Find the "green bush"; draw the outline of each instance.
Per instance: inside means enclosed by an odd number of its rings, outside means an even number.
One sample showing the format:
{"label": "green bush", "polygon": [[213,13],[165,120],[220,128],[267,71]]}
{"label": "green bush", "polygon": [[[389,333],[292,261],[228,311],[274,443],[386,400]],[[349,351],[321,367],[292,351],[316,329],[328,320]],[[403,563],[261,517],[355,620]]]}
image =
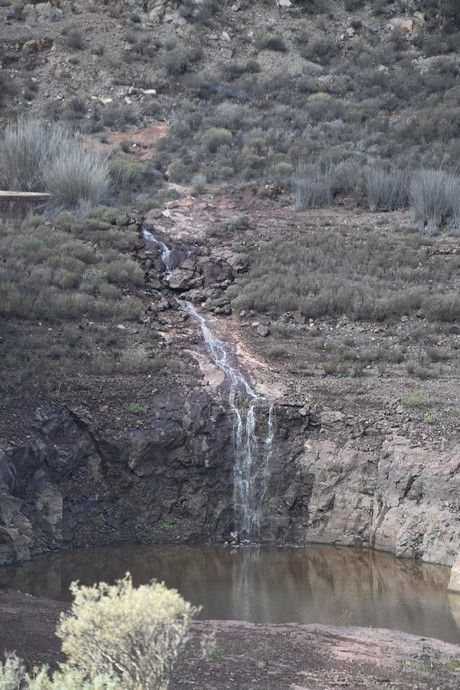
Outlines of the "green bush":
{"label": "green bush", "polygon": [[153,582],[134,589],[131,577],[128,575],[111,586],[103,582],[88,588],[73,582],[71,589],[74,599],[70,613],[62,616],[57,635],[62,641],[62,649],[68,659],[69,666],[90,677],[106,673],[115,679],[124,690],[136,690],[140,688],[165,689],[169,684],[169,676],[174,663],[187,638],[190,622],[199,609],[186,602],[176,591],[167,589],[164,584]]}
{"label": "green bush", "polygon": [[126,188],[126,187],[133,188],[139,187],[145,175],[145,166],[139,162],[130,158],[119,155],[109,160],[109,173],[112,180],[115,191]]}
{"label": "green bush", "polygon": [[282,37],[277,35],[269,34],[271,33],[262,32],[257,38],[257,45],[259,49],[263,49],[270,50],[277,52],[287,52],[287,47]]}
{"label": "green bush", "polygon": [[7,656],[4,663],[0,663],[0,690],[88,690],[167,690],[172,668],[187,639],[190,622],[199,610],[184,600],[177,591],[168,589],[163,584],[153,581],[137,588],[133,587],[131,576],[127,575],[112,586],[102,582],[87,588],[72,582],[71,589],[74,599],[70,612],[62,615],[57,633],[62,642],[62,650],[68,659],[52,674],[46,666],[35,669],[29,674],[21,660],[14,655]]}
{"label": "green bush", "polygon": [[232,132],[224,128],[213,127],[203,132],[201,139],[202,143],[209,152],[214,153],[223,145],[231,145],[233,138]]}

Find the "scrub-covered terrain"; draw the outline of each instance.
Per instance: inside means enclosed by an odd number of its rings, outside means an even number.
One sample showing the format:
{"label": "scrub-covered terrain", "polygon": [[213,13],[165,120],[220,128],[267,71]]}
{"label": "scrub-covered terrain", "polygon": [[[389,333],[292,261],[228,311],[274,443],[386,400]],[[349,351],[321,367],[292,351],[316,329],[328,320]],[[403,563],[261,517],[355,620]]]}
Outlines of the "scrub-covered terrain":
{"label": "scrub-covered terrain", "polygon": [[[258,393],[276,404],[276,431],[261,512],[261,536],[265,541],[298,544],[313,541],[367,546],[450,566],[460,549],[458,351],[460,340],[458,210],[455,206],[460,130],[459,19],[457,3],[448,0],[383,2],[283,1],[62,3],[0,3],[0,122],[5,128],[26,113],[51,127],[69,127],[90,149],[106,156],[111,188],[94,209],[54,211],[38,208],[24,219],[7,212],[0,227],[0,561],[6,563],[61,546],[125,542],[223,541],[233,528],[233,422],[224,375],[212,362],[197,325],[176,303],[188,299],[206,316]],[[440,214],[421,214],[416,192],[426,179],[452,192]],[[167,279],[159,246],[142,238],[143,226],[172,248],[173,271]],[[261,437],[265,432],[265,401],[256,412]],[[0,188],[9,185],[2,167]]]}

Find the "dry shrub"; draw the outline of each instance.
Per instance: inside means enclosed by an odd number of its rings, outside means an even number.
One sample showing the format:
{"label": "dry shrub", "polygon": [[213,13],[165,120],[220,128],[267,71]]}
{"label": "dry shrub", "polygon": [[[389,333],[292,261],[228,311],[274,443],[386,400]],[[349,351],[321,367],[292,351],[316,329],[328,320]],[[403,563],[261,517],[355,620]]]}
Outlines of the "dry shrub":
{"label": "dry shrub", "polygon": [[98,154],[86,148],[83,142],[60,126],[47,127],[43,122],[36,120],[21,120],[6,127],[0,140],[0,160],[2,171],[2,183],[9,189],[19,191],[49,191],[52,195],[52,206],[59,209],[66,208],[74,209],[94,206],[103,198],[108,189],[108,173],[106,161]]}
{"label": "dry shrub", "polygon": [[60,149],[64,136],[63,129],[57,126],[50,130],[42,122],[22,120],[6,128],[0,141],[0,159],[4,183],[8,189],[19,191],[44,191],[43,184],[43,172],[56,150]]}
{"label": "dry shrub", "polygon": [[47,167],[45,182],[47,191],[51,193],[53,206],[59,209],[71,208],[76,209],[84,207],[90,208],[101,202],[108,192],[108,173],[106,161],[99,155],[85,148],[80,142],[72,141],[60,149]]}
{"label": "dry shrub", "polygon": [[409,200],[409,179],[407,174],[402,171],[387,171],[379,167],[371,167],[366,172],[366,194],[369,206],[372,211],[385,210],[389,211],[406,208]]}
{"label": "dry shrub", "polygon": [[420,224],[422,234],[431,235],[436,234],[443,223],[447,221],[458,222],[460,187],[460,178],[453,174],[438,170],[426,169],[419,172],[413,180],[410,189],[410,199],[415,218]]}
{"label": "dry shrub", "polygon": [[90,677],[105,673],[119,682],[120,686],[126,690],[136,690],[143,688],[154,690],[163,690],[168,687],[171,669],[188,636],[190,622],[199,609],[186,602],[177,591],[168,589],[164,584],[153,581],[137,588],[133,587],[131,576],[128,574],[113,585],[102,583],[87,587],[72,583],[71,588],[74,600],[70,613],[62,616],[57,635],[62,641],[63,652],[67,655],[69,665]]}
{"label": "dry shrub", "polygon": [[296,198],[295,204],[296,210],[304,210],[308,208],[327,206],[331,204],[333,200],[334,190],[334,170],[332,164],[328,163],[321,164],[310,164],[304,163],[300,167],[295,177],[294,182]]}

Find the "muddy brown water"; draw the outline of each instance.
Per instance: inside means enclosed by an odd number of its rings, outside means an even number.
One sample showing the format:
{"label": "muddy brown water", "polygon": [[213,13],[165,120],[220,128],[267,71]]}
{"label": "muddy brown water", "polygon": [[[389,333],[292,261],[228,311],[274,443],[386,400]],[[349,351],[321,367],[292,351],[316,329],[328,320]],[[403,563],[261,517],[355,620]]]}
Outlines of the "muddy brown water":
{"label": "muddy brown water", "polygon": [[16,589],[37,596],[63,600],[70,599],[69,585],[74,579],[88,585],[101,580],[110,582],[130,571],[136,584],[155,578],[179,590],[186,599],[203,607],[201,617],[208,619],[229,619],[268,623],[320,623],[324,624],[383,627],[460,643],[460,620],[456,621],[460,607],[460,601],[447,593],[449,568],[394,558],[390,555],[354,548],[313,545],[306,548],[281,548],[167,547],[125,546],[71,551],[41,556],[19,566],[0,569],[0,587]]}

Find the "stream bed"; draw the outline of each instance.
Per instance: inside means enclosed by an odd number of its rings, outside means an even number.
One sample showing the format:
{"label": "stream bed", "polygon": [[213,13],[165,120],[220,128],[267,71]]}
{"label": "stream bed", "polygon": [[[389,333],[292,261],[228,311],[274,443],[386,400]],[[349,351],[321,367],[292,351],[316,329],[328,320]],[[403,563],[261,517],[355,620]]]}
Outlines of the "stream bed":
{"label": "stream bed", "polygon": [[460,620],[456,621],[460,608],[460,596],[447,594],[449,568],[394,557],[390,555],[361,549],[315,545],[303,548],[249,547],[234,548],[214,547],[168,547],[135,545],[76,550],[39,556],[24,564],[0,569],[0,588],[11,588],[37,596],[61,600],[70,600],[69,585],[74,579],[88,585],[101,580],[110,582],[130,571],[136,584],[145,583],[154,577],[179,590],[186,599],[203,607],[201,617],[207,619],[229,619],[265,623],[317,623],[334,625],[383,627],[460,643]]}

